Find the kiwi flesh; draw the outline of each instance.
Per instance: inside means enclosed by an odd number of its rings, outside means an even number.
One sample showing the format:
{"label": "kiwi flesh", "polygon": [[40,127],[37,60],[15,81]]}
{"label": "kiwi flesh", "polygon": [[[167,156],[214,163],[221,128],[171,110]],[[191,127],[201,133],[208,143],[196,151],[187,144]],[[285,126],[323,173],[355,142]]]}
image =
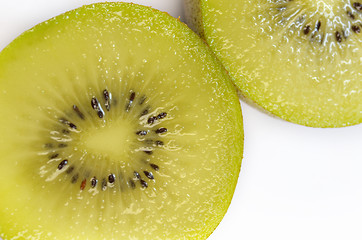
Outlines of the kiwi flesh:
{"label": "kiwi flesh", "polygon": [[104,3],[85,6],[56,17],[36,26],[16,39],[0,53],[0,106],[2,113],[0,119],[0,195],[0,237],[5,240],[20,239],[206,239],[220,222],[230,203],[239,173],[243,150],[243,130],[241,110],[236,91],[226,72],[203,41],[183,23],[162,12],[138,5],[125,3]]}
{"label": "kiwi flesh", "polygon": [[237,0],[222,1],[214,0],[185,0],[188,22],[207,42],[229,72],[233,80],[244,96],[268,111],[286,120],[299,124],[314,127],[343,127],[362,123],[362,67],[362,13],[361,8],[362,2],[358,0],[250,0],[241,1]]}

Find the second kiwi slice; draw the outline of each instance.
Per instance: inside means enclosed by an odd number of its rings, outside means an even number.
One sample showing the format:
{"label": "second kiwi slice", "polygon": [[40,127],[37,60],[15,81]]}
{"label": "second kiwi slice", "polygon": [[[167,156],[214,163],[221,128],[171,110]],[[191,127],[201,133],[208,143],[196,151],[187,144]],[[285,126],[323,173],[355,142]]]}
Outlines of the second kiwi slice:
{"label": "second kiwi slice", "polygon": [[141,239],[206,239],[221,220],[229,205],[236,185],[242,157],[243,145],[243,132],[241,111],[236,91],[224,70],[201,40],[183,24],[166,14],[146,7],[123,3],[107,3],[90,5],[71,11],[41,24],[23,34],[0,53],[0,183],[0,236],[4,239]]}
{"label": "second kiwi slice", "polygon": [[312,127],[340,127],[358,124],[362,122],[362,32],[362,0],[230,0],[226,1],[212,0],[186,0],[190,24],[199,32],[223,63],[243,95],[268,111],[288,121]]}

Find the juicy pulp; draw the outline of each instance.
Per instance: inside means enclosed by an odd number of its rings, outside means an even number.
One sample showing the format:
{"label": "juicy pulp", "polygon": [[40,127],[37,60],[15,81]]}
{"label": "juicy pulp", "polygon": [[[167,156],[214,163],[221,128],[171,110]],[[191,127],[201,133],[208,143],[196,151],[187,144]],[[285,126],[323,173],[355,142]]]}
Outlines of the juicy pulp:
{"label": "juicy pulp", "polygon": [[[353,6],[352,2],[343,0],[337,1],[313,1],[316,5],[307,0],[302,1],[232,0],[227,1],[209,0],[188,0],[189,21],[210,46],[227,70],[235,83],[243,95],[268,111],[284,119],[295,123],[313,127],[340,127],[358,124],[362,122],[362,73],[361,68],[362,62],[362,34],[357,32],[362,29],[361,20],[361,14]],[[310,30],[304,30],[306,26],[310,26]],[[338,11],[331,14],[332,10]]]}
{"label": "juicy pulp", "polygon": [[[243,134],[241,110],[236,92],[225,71],[202,41],[182,23],[164,13],[138,5],[119,3],[106,3],[86,6],[66,13],[43,23],[24,33],[0,53],[0,106],[2,113],[0,120],[0,195],[0,236],[5,240],[20,238],[35,239],[206,239],[220,222],[230,203],[239,173],[243,148]],[[139,187],[133,190],[117,183],[116,187],[107,183],[107,190],[89,188],[90,176],[106,173],[115,173],[117,178],[123,174],[131,174],[134,169],[147,170],[143,162],[157,162],[159,170],[154,172],[155,178],[145,190]],[[149,156],[137,148],[143,140],[133,132],[144,128],[154,132],[154,126],[147,125],[147,117],[166,110],[168,114],[160,126],[168,128],[168,132],[156,137],[165,141],[165,145]],[[106,129],[115,125],[115,131],[121,131],[124,127],[121,121],[126,121],[133,135],[118,144],[126,151],[112,151],[105,155],[102,144],[117,136]],[[107,88],[117,102],[101,120],[91,106],[91,98],[100,95]],[[131,91],[136,92],[136,101],[141,93],[149,98],[148,103],[153,107],[145,118],[140,117],[141,107],[133,108],[127,113],[124,108]],[[65,158],[78,164],[75,170],[82,176],[86,176],[86,188],[81,191],[80,178],[75,184],[71,184],[72,178],[56,167]],[[73,105],[77,105],[86,117],[82,121],[73,110]],[[88,134],[99,130],[100,145]],[[65,152],[66,156],[51,156],[59,151]],[[71,127],[70,122],[76,122],[76,129]],[[49,151],[49,145],[58,144]],[[58,150],[66,145],[65,150]]]}

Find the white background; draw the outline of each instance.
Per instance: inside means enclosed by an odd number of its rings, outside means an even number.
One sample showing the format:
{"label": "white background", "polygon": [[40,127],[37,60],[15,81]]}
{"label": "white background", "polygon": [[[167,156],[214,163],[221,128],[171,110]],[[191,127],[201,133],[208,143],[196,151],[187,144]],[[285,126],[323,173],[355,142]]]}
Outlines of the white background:
{"label": "white background", "polygon": [[[362,240],[362,125],[338,129],[316,129],[295,125],[267,115],[241,101],[244,116],[245,136],[245,153],[239,180],[232,203],[224,219],[208,240],[234,240],[238,239],[247,240],[263,239],[274,240]],[[99,1],[81,0],[0,0],[0,50],[22,32],[41,22],[66,11],[90,3]],[[169,12],[173,17],[183,16],[182,0],[135,0],[134,2],[154,7]]]}

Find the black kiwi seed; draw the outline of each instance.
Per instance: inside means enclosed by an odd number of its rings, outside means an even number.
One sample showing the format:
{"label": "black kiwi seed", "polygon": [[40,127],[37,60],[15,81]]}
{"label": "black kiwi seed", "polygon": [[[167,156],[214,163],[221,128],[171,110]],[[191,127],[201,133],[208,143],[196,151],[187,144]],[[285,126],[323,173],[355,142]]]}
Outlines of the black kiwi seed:
{"label": "black kiwi seed", "polygon": [[60,122],[67,125],[71,128],[73,129],[77,129],[77,126],[74,124],[68,121],[67,119],[62,118],[61,117]]}
{"label": "black kiwi seed", "polygon": [[134,175],[136,178],[137,179],[141,179],[141,177],[139,173],[135,171],[134,170]]}
{"label": "black kiwi seed", "polygon": [[59,144],[58,145],[59,148],[64,148],[68,146],[67,144],[61,143]]}
{"label": "black kiwi seed", "polygon": [[158,118],[153,116],[149,118],[147,122],[149,123],[147,124],[153,124],[157,119]]}
{"label": "black kiwi seed", "polygon": [[49,156],[49,159],[54,159],[58,157],[60,155],[58,153],[54,153],[56,154],[51,154],[53,155]]}
{"label": "black kiwi seed", "polygon": [[68,163],[68,160],[67,159],[63,160],[60,164],[59,162],[58,169],[58,170],[62,170]]}
{"label": "black kiwi seed", "polygon": [[155,164],[151,163],[150,166],[156,171],[158,171],[159,170],[159,166]]}
{"label": "black kiwi seed", "polygon": [[304,27],[303,32],[306,36],[310,31],[310,25],[308,25]]}
{"label": "black kiwi seed", "polygon": [[93,109],[97,110],[99,106],[99,102],[98,102],[97,98],[93,97],[91,100],[91,105]]}
{"label": "black kiwi seed", "polygon": [[145,153],[149,155],[153,154],[153,151],[149,150],[144,150]]}
{"label": "black kiwi seed", "polygon": [[160,113],[157,117],[158,119],[162,119],[166,117],[167,115],[167,113],[165,112]]}
{"label": "black kiwi seed", "polygon": [[94,188],[95,188],[98,182],[97,178],[95,177],[94,176],[91,180],[91,187]]}
{"label": "black kiwi seed", "polygon": [[335,33],[335,37],[337,41],[337,42],[341,43],[342,41],[342,37],[339,31],[336,31]]}
{"label": "black kiwi seed", "polygon": [[71,180],[71,183],[74,184],[76,183],[79,177],[79,174],[78,173],[74,175]]}
{"label": "black kiwi seed", "polygon": [[143,136],[147,135],[147,131],[143,130],[136,132],[137,135]]}
{"label": "black kiwi seed", "polygon": [[129,102],[126,106],[126,111],[129,111],[133,102],[135,98],[135,94],[136,96],[135,92],[133,92],[130,94],[129,101]]}
{"label": "black kiwi seed", "polygon": [[107,90],[106,89],[103,91],[103,95],[105,100],[105,105],[108,112],[110,109],[110,102],[111,96]]}
{"label": "black kiwi seed", "polygon": [[80,118],[84,120],[85,118],[84,114],[82,113],[76,105],[73,105],[73,109],[77,114]]}
{"label": "black kiwi seed", "polygon": [[142,188],[147,188],[148,186],[147,182],[141,179],[140,181]]}
{"label": "black kiwi seed", "polygon": [[316,25],[316,30],[319,31],[321,26],[321,21],[318,21]]}
{"label": "black kiwi seed", "polygon": [[347,11],[347,15],[352,19],[354,20],[355,18],[355,16],[349,11]]}
{"label": "black kiwi seed", "polygon": [[91,105],[93,109],[97,111],[97,114],[99,118],[103,118],[104,114],[104,113],[101,107],[100,106],[99,102],[97,98],[93,97],[91,100]]}
{"label": "black kiwi seed", "polygon": [[353,5],[353,6],[357,11],[361,11],[362,9],[362,4],[358,2],[354,2]]}
{"label": "black kiwi seed", "polygon": [[115,181],[115,175],[114,174],[110,174],[108,177],[109,184],[110,183],[114,183]]}
{"label": "black kiwi seed", "polygon": [[153,172],[144,171],[145,176],[150,179],[153,180],[154,178],[153,174],[151,173]]}
{"label": "black kiwi seed", "polygon": [[167,128],[162,127],[158,129],[155,131],[158,135],[159,134],[167,132]]}
{"label": "black kiwi seed", "polygon": [[129,101],[132,102],[134,101],[135,97],[135,92],[132,92],[130,95]]}
{"label": "black kiwi seed", "polygon": [[99,118],[103,118],[104,114],[102,111],[98,111],[97,113]]}
{"label": "black kiwi seed", "polygon": [[360,33],[360,31],[361,31],[359,26],[354,25],[353,24],[352,29],[355,33]]}
{"label": "black kiwi seed", "polygon": [[107,102],[110,98],[109,93],[107,89],[106,88],[103,92],[104,97]]}

